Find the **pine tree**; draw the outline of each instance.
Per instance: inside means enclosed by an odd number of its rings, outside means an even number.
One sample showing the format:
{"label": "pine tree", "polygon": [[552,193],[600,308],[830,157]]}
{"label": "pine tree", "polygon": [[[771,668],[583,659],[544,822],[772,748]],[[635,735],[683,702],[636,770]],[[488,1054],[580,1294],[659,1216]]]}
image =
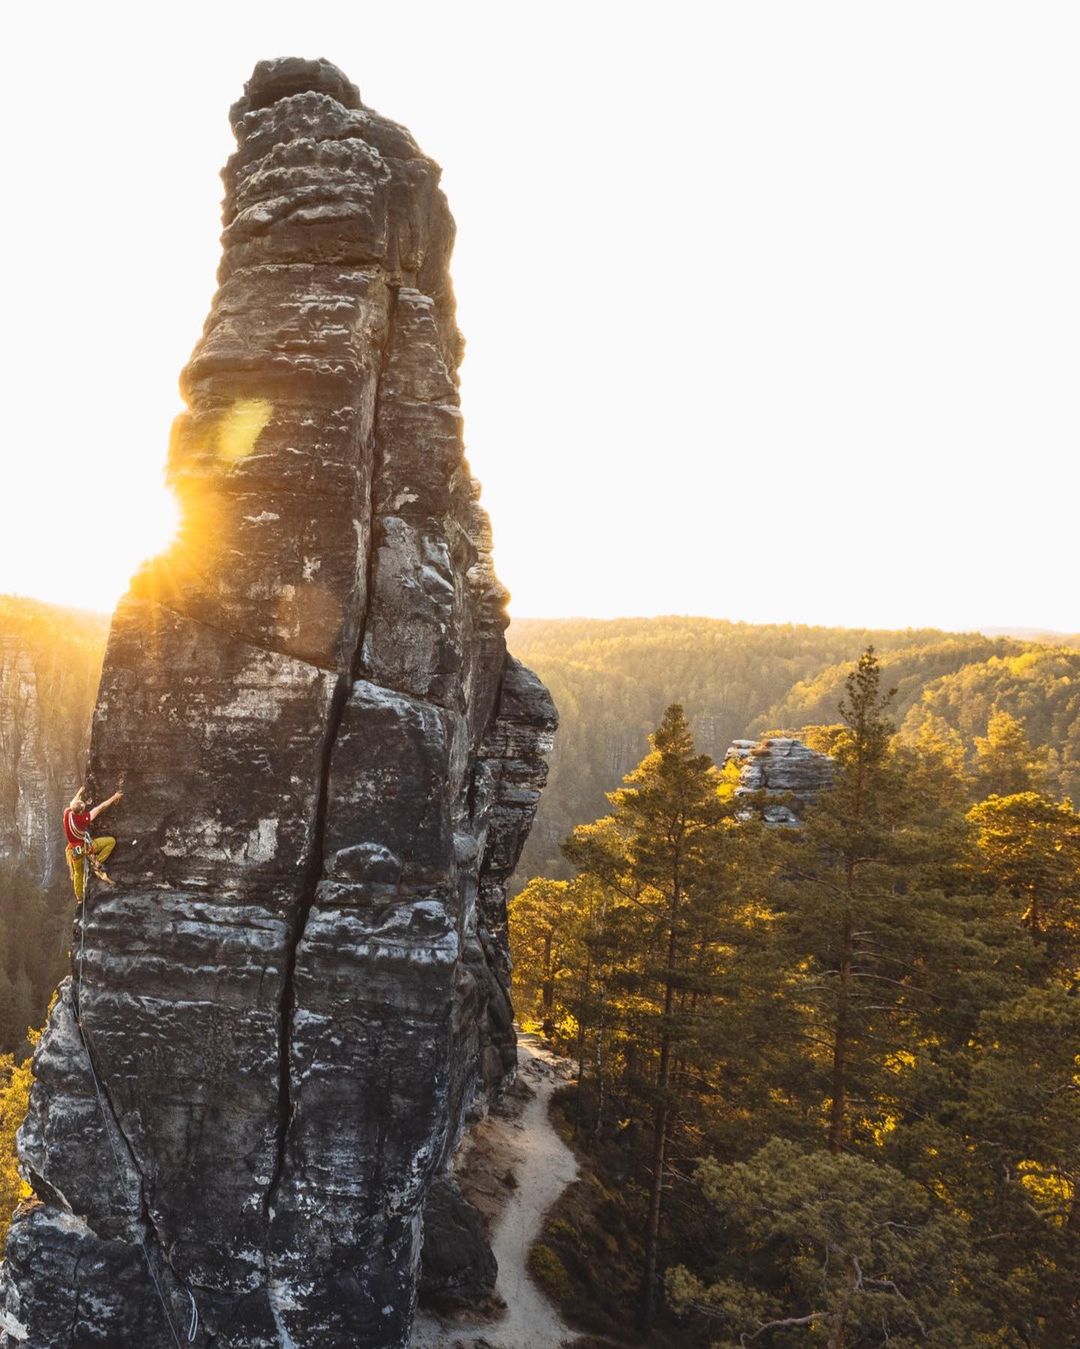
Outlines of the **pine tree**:
{"label": "pine tree", "polygon": [[727,1241],[751,1257],[735,1262],[730,1274],[708,1285],[683,1266],[668,1275],[669,1297],[678,1309],[697,1312],[728,1331],[724,1344],[819,1344],[835,1349],[850,1345],[928,1344],[942,1347],[976,1343],[987,1322],[967,1277],[972,1261],[963,1221],[943,1210],[925,1189],[890,1166],[852,1156],[805,1149],[784,1139],[773,1139],[747,1160],[723,1166],[708,1158],[697,1170],[703,1192],[722,1218]]}
{"label": "pine tree", "polygon": [[993,885],[1001,888],[1022,903],[1021,920],[1032,932],[1053,941],[1057,950],[1058,965],[1071,968],[1077,978],[1076,961],[1080,954],[1080,817],[1067,802],[1059,802],[1039,792],[1023,791],[1009,796],[992,796],[971,809],[967,817],[975,832],[977,847],[977,870]]}
{"label": "pine tree", "polygon": [[805,1012],[805,1040],[817,1069],[817,1103],[811,1079],[806,1109],[822,1111],[825,1141],[831,1153],[874,1147],[909,1116],[917,1078],[939,1047],[970,1034],[983,1008],[1016,992],[1026,957],[1013,949],[1018,934],[982,896],[971,896],[964,866],[968,846],[964,795],[955,756],[935,738],[905,744],[892,739],[876,659],[868,650],[851,676],[842,709],[845,731],[835,744],[835,785],[808,814],[805,830],[790,841],[790,858],[777,896],[789,968],[803,971],[792,995]]}
{"label": "pine tree", "polygon": [[637,938],[635,958],[623,974],[629,975],[642,1037],[655,1053],[648,1211],[645,1228],[641,1315],[650,1324],[656,1312],[658,1258],[669,1142],[678,1099],[679,1053],[686,1035],[686,1003],[700,960],[710,904],[703,904],[715,836],[732,814],[732,806],[721,797],[719,775],[709,756],[697,754],[681,706],[672,705],[651,739],[652,751],[626,779],[624,788],[609,795],[613,810],[611,819],[577,829],[564,850],[581,872],[611,889],[623,901],[622,918],[633,912]]}
{"label": "pine tree", "polygon": [[901,732],[903,746],[910,754],[915,787],[921,793],[925,810],[939,817],[942,811],[955,812],[967,807],[972,786],[966,769],[964,744],[960,734],[943,719],[921,708],[918,716],[909,715]]}
{"label": "pine tree", "polygon": [[794,939],[814,961],[814,974],[806,992],[816,1010],[813,1029],[829,1056],[827,1141],[830,1152],[839,1153],[846,1142],[853,1090],[859,1081],[858,1057],[868,1045],[881,986],[896,975],[887,971],[883,946],[891,917],[886,872],[898,859],[896,827],[902,814],[903,776],[888,755],[893,728],[885,713],[893,695],[880,689],[880,668],[872,647],[866,650],[849,677],[840,710],[844,730],[834,742],[834,786],[809,813],[804,834],[796,841],[787,896]]}
{"label": "pine tree", "polygon": [[534,877],[510,902],[508,909],[511,948],[515,959],[515,1000],[520,1014],[527,1006],[541,1023],[543,1034],[550,1039],[556,1032],[556,984],[567,963],[566,949],[573,941],[575,905],[571,882]]}
{"label": "pine tree", "polygon": [[1021,722],[1004,710],[996,707],[988,719],[986,735],[975,739],[974,784],[977,799],[992,795],[1005,795],[1040,790],[1045,784],[1047,761],[1046,749],[1033,749]]}
{"label": "pine tree", "polygon": [[[815,732],[836,758],[835,781],[799,829],[762,830],[735,815],[729,780],[695,752],[683,719],[670,709],[647,757],[611,800],[612,814],[577,831],[567,847],[591,906],[570,918],[554,1005],[578,1020],[582,1061],[611,1098],[610,1124],[582,1139],[603,1179],[597,1202],[618,1205],[624,1231],[643,1232],[644,1310],[655,1312],[659,1267],[666,1261],[668,1304],[687,1310],[686,1343],[705,1344],[718,1323],[725,1343],[820,1343],[833,1349],[900,1344],[1046,1346],[1072,1343],[1080,1314],[1080,1108],[1076,980],[1080,962],[1080,861],[1075,811],[1035,791],[991,797],[973,808],[958,737],[930,712],[894,737],[874,652],[867,650],[848,682],[840,726]],[[549,1234],[585,1301],[603,1244],[582,1251]],[[1038,761],[1000,720],[989,739],[1012,746],[1001,762]],[[605,1231],[600,1208],[577,1230]]]}

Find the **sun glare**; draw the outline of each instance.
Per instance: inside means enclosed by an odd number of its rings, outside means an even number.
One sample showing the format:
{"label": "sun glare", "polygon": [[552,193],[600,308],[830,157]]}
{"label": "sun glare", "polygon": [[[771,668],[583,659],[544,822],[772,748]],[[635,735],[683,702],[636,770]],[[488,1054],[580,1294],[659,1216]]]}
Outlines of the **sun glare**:
{"label": "sun glare", "polygon": [[[934,6],[932,18],[899,21],[891,6],[797,6],[684,6],[685,21],[634,18],[632,6],[577,6],[574,42],[510,19],[559,66],[568,97],[546,100],[542,60],[510,77],[484,44],[495,39],[482,7],[454,6],[453,22],[425,0],[453,45],[451,62],[433,32],[408,62],[385,61],[319,5],[288,9],[288,20],[359,79],[367,102],[405,120],[444,170],[458,229],[451,267],[467,349],[461,389],[469,458],[493,524],[497,570],[517,617],[701,614],[759,623],[1075,629],[1075,443],[1080,431],[1071,316],[1080,304],[1080,179],[1058,171],[1070,158],[1079,16],[1019,23],[1019,7]],[[264,1],[254,30],[245,5],[221,6],[212,62],[194,30],[175,34],[174,60],[126,72],[144,103],[168,88],[167,118],[129,119],[133,86],[99,92],[124,134],[69,171],[68,194],[94,203],[80,221],[80,251],[97,264],[65,271],[47,305],[40,289],[68,242],[34,214],[14,221],[8,287],[6,442],[4,504],[0,509],[0,590],[108,609],[142,559],[165,546],[176,512],[159,484],[180,373],[204,321],[220,256],[220,166],[235,147],[225,111],[267,38]],[[624,195],[645,162],[664,163],[666,181],[680,183],[679,220],[709,221],[708,267],[693,267],[693,284],[650,285],[640,269],[671,228],[671,203],[657,191],[626,212]],[[263,399],[223,397],[221,416],[189,428],[200,470],[237,468],[257,450],[270,408]],[[604,239],[601,318],[568,323],[559,295],[581,268],[583,237]],[[65,101],[44,100],[36,135],[12,141],[20,181],[49,183],[51,166],[38,149],[69,134]],[[139,211],[154,230],[115,228],[134,165],[140,163]],[[84,87],[86,71],[75,46],[50,52],[65,85]],[[645,84],[663,113],[628,130],[624,112]],[[67,358],[60,392],[50,352],[62,294]],[[35,99],[33,63],[12,72],[15,99]],[[117,302],[117,277],[147,287],[136,309]],[[566,155],[585,125],[603,155]],[[21,6],[19,21],[46,23],[49,7]],[[193,61],[204,72],[195,98],[183,82]],[[752,565],[730,565],[728,530]],[[868,560],[852,563],[853,521]]]}
{"label": "sun glare", "polygon": [[219,458],[227,465],[232,466],[252,452],[260,434],[268,423],[272,414],[272,404],[268,399],[238,399],[223,417],[217,429],[216,446]]}
{"label": "sun glare", "polygon": [[21,580],[13,591],[65,606],[110,612],[129,586],[130,579],[142,562],[166,550],[179,530],[179,508],[173,493],[162,483],[135,481],[119,484],[112,492],[97,499],[93,492],[78,499],[64,494],[51,502],[47,520],[36,509],[15,522],[0,552],[16,554],[6,570]]}
{"label": "sun glare", "polygon": [[118,520],[118,536],[95,570],[93,608],[112,609],[127,589],[132,575],[144,561],[166,551],[178,532],[180,520],[179,506],[172,491],[163,485],[128,503],[122,520]]}

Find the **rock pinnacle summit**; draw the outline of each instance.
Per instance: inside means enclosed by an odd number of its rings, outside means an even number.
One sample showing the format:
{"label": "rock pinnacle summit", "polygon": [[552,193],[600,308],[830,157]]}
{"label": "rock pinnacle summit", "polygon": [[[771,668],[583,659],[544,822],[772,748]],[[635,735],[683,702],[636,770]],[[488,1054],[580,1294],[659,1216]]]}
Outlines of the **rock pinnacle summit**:
{"label": "rock pinnacle summit", "polygon": [[96,706],[87,774],[90,797],[121,783],[125,799],[110,816],[115,890],[91,883],[72,938],[72,974],[61,984],[34,1062],[35,1080],[18,1156],[35,1195],[16,1212],[0,1273],[0,1347],[154,1349],[190,1344],[218,1349],[324,1349],[407,1346],[416,1295],[424,1208],[465,1127],[515,1070],[505,890],[535,813],[557,717],[546,689],[505,651],[506,594],[493,573],[490,527],[464,456],[456,372],[462,349],[448,269],[454,231],[438,172],[405,129],[364,106],[356,88],[328,61],[261,61],[230,114],[238,145],[224,170],[223,253],[211,313],[180,382],[187,409],[174,424],[167,471],[183,515],[175,545],[143,568],[114,614]]}

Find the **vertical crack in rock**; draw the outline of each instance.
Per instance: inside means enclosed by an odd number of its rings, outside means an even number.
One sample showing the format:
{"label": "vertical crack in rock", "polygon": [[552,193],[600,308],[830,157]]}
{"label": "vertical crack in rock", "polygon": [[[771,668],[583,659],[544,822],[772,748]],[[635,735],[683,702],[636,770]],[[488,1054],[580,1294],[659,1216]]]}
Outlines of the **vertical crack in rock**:
{"label": "vertical crack in rock", "polygon": [[293,918],[288,931],[282,987],[279,1005],[279,1066],[278,1131],[274,1168],[264,1201],[267,1217],[267,1231],[273,1215],[273,1203],[283,1170],[292,1104],[290,1055],[292,1018],[295,1010],[295,991],[294,984],[297,950],[302,940],[323,868],[320,846],[325,828],[328,788],[332,755],[351,681],[339,676],[330,704],[328,729],[318,779],[318,795],[313,832],[314,845]]}
{"label": "vertical crack in rock", "polygon": [[[169,1344],[175,1343],[175,1310],[171,1300],[172,1289],[160,1283],[166,1269],[178,1286],[185,1283],[172,1265],[147,1193],[147,1181],[107,1086],[98,1073],[85,1016],[87,985],[83,983],[76,1000],[74,975],[60,986],[49,1026],[55,1036],[77,1046],[67,1065],[78,1082],[77,1092],[93,1105],[93,1124],[105,1146],[103,1150],[108,1160],[103,1184],[115,1186],[112,1209],[104,1231],[91,1233],[90,1223],[77,1213],[75,1206],[45,1174],[51,1160],[35,1127],[39,1122],[31,1113],[21,1131],[20,1162],[36,1198],[58,1209],[100,1241],[115,1236],[114,1225],[119,1224],[124,1236],[139,1243],[151,1278],[159,1290],[156,1320],[158,1331],[167,1333]],[[87,883],[87,906],[92,906],[99,888],[91,875]],[[77,1290],[72,1325],[76,1325],[79,1297]],[[87,907],[78,916],[77,929],[86,918]],[[150,1265],[157,1255],[161,1268],[156,1272]],[[72,1275],[72,1286],[78,1290],[77,1276]],[[75,1260],[76,1275],[82,1257]]]}
{"label": "vertical crack in rock", "polygon": [[[348,79],[327,61],[262,61],[230,114],[238,145],[226,168],[219,291],[180,385],[188,409],[175,423],[167,468],[182,511],[175,545],[143,568],[114,614],[93,721],[87,783],[98,800],[123,782],[125,801],[111,818],[116,889],[93,894],[86,944],[93,1060],[109,1100],[100,1112],[68,984],[62,985],[34,1060],[35,1081],[18,1151],[37,1195],[14,1216],[0,1278],[0,1349],[15,1349],[10,1326],[26,1327],[28,1349],[70,1349],[90,1343],[170,1349],[143,1242],[175,1301],[193,1289],[201,1321],[194,1343],[224,1349],[405,1349],[415,1300],[425,1206],[466,1126],[512,1077],[515,1063],[505,891],[536,809],[557,717],[544,687],[505,651],[506,596],[493,571],[490,527],[464,455],[457,372],[462,351],[448,269],[454,229],[434,166],[403,128],[365,107]],[[114,1172],[108,1112],[123,1143]]]}
{"label": "vertical crack in rock", "polygon": [[372,466],[367,525],[367,545],[364,563],[364,574],[366,579],[365,600],[357,627],[357,633],[349,668],[351,680],[355,682],[362,675],[363,651],[372,608],[371,591],[375,576],[378,521],[378,505],[375,488],[384,471],[383,453],[378,434],[377,417],[383,393],[387,362],[393,348],[400,291],[398,286],[391,286],[385,334],[379,350],[378,372],[375,380],[374,403],[376,422],[372,429],[369,452]]}
{"label": "vertical crack in rock", "polygon": [[[273,1203],[283,1172],[292,1108],[291,1070],[292,1020],[295,1010],[295,975],[297,954],[324,870],[324,846],[331,765],[345,706],[353,684],[359,676],[362,649],[370,608],[370,586],[373,570],[376,511],[373,489],[369,494],[367,526],[367,546],[363,562],[365,603],[358,621],[355,643],[348,661],[348,675],[339,675],[329,708],[328,727],[319,768],[312,850],[288,941],[280,1008],[279,1114],[277,1147],[273,1174],[264,1199],[268,1228],[273,1216]],[[373,401],[377,410],[387,352],[392,343],[397,293],[394,289],[387,321],[387,336],[381,347]],[[381,459],[377,436],[373,432],[369,441],[373,483],[380,471]]]}

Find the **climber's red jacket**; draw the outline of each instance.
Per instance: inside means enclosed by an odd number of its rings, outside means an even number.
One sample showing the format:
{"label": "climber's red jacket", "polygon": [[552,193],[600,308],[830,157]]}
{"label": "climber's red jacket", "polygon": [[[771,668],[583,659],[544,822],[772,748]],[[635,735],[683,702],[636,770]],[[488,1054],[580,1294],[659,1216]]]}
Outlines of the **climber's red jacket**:
{"label": "climber's red jacket", "polygon": [[85,833],[89,830],[91,822],[90,810],[77,811],[70,808],[64,810],[63,821],[64,830],[68,845],[72,847],[77,847],[83,844]]}

